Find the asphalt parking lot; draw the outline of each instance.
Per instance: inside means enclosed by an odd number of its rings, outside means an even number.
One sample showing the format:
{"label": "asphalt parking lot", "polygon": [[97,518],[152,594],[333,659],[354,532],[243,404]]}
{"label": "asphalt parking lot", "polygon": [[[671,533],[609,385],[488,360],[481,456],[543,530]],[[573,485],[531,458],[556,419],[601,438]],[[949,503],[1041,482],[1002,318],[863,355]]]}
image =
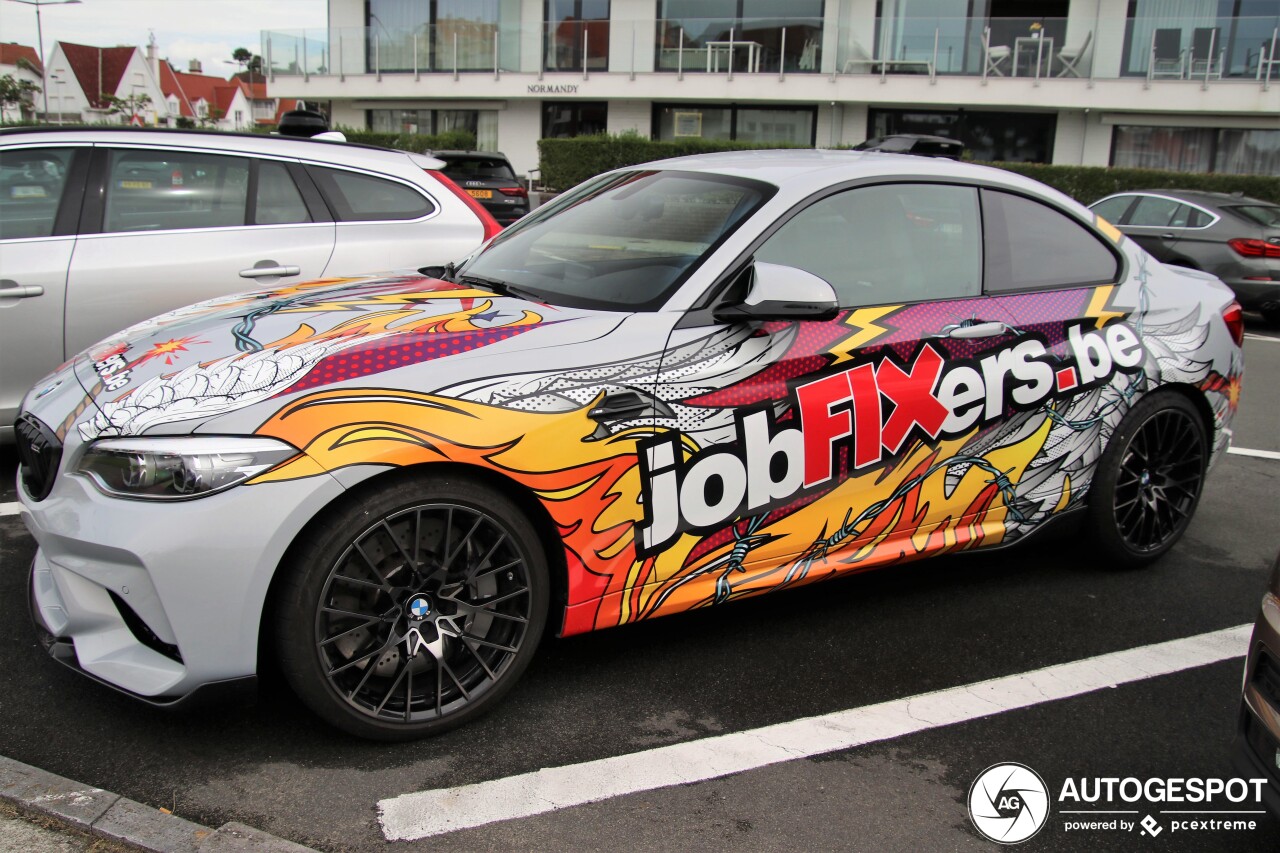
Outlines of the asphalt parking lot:
{"label": "asphalt parking lot", "polygon": [[[671,787],[646,788],[646,774],[666,779],[669,746],[854,709],[1252,623],[1279,540],[1280,458],[1232,454],[1215,468],[1187,537],[1154,567],[1134,572],[1112,572],[1092,561],[1086,536],[1051,536],[1008,551],[939,559],[602,633],[546,642],[525,677],[499,709],[470,726],[433,740],[391,745],[355,741],[315,720],[269,672],[258,704],[178,713],[155,712],[61,668],[39,649],[26,612],[24,583],[35,546],[15,514],[0,514],[0,734],[0,754],[214,826],[233,819],[324,850],[381,850],[394,827],[380,822],[378,804],[406,794],[500,780],[539,770],[626,756],[635,794],[462,829],[394,846],[438,850],[614,849],[659,850],[990,850],[968,819],[965,802],[974,777],[998,761],[1033,767],[1056,793],[1068,777],[1230,777],[1242,656],[947,725],[918,724],[906,735]],[[1053,814],[1026,850],[1272,850],[1280,837],[1280,822],[1259,814],[1253,830],[1067,831],[1065,815]],[[1246,372],[1234,442],[1237,449],[1280,453],[1280,332],[1250,322]],[[14,501],[15,455],[0,448],[0,508]],[[1129,819],[1155,810],[1139,803]]]}

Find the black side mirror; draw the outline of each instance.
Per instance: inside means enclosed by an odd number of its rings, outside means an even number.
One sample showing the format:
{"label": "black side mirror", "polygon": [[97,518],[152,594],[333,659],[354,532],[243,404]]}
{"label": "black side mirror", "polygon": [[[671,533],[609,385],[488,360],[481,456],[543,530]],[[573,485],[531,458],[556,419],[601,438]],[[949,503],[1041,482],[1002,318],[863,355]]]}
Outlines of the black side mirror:
{"label": "black side mirror", "polygon": [[751,278],[746,296],[742,301],[722,304],[713,310],[714,319],[723,322],[738,322],[754,320],[825,320],[834,318],[838,312],[837,296],[830,284],[821,278],[801,269],[776,264],[754,261],[748,272]]}

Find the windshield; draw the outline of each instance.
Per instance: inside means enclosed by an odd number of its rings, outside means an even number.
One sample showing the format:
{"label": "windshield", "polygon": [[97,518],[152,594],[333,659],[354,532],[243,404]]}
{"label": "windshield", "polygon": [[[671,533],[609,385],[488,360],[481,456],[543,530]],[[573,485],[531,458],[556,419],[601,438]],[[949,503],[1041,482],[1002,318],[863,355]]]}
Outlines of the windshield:
{"label": "windshield", "polygon": [[447,164],[442,171],[451,178],[473,179],[478,178],[501,178],[515,181],[515,174],[511,166],[506,160],[493,158],[469,158],[453,159],[443,158]]}
{"label": "windshield", "polygon": [[1230,210],[1252,221],[1265,227],[1275,228],[1280,227],[1280,206],[1268,205],[1241,205],[1239,206],[1230,206]]}
{"label": "windshield", "polygon": [[563,306],[637,311],[657,309],[703,258],[774,192],[774,187],[759,182],[698,173],[670,171],[621,173],[593,183],[587,192],[573,191],[570,202],[557,205],[555,211],[498,237],[459,272],[459,280],[469,276],[496,281],[546,302]]}

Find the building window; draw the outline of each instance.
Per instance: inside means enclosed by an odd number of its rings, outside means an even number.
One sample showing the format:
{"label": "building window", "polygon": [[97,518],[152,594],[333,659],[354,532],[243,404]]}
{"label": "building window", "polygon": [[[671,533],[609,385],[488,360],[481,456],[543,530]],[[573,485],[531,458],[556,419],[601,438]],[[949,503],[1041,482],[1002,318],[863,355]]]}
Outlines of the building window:
{"label": "building window", "polygon": [[[451,71],[493,70],[495,42],[500,31],[500,0],[366,0],[366,63],[368,72]],[[498,45],[502,67],[513,67],[518,49],[518,38]]]}
{"label": "building window", "polygon": [[478,131],[479,110],[376,110],[369,110],[369,128],[376,132],[415,134],[429,135],[454,131],[466,131],[474,134]]}
{"label": "building window", "polygon": [[1129,75],[1146,75],[1154,49],[1157,53],[1155,72],[1161,77],[1241,76],[1252,77],[1256,75],[1260,57],[1269,49],[1273,34],[1280,21],[1275,0],[1130,0],[1121,73]]}
{"label": "building window", "polygon": [[[815,72],[819,70],[824,16],[824,0],[789,0],[784,4],[766,0],[659,0],[654,67],[661,71],[728,71],[764,71]],[[779,7],[787,11],[779,15]]]}
{"label": "building window", "polygon": [[816,108],[799,106],[770,108],[730,105],[654,104],[654,125],[657,129],[657,139],[664,140],[690,138],[783,144],[797,146],[812,146],[815,140],[816,120]]}
{"label": "building window", "polygon": [[607,71],[608,63],[610,0],[546,0],[544,11],[547,31],[545,35],[545,69],[551,71],[582,71],[585,63],[588,70]]}
{"label": "building window", "polygon": [[607,130],[607,102],[543,102],[542,138],[564,138],[580,136],[604,134]]}
{"label": "building window", "polygon": [[968,154],[974,160],[992,162],[1051,162],[1057,117],[1053,114],[1031,113],[871,109],[869,113],[868,138],[904,133],[929,134],[956,139],[965,144]]}
{"label": "building window", "polygon": [[1183,172],[1274,175],[1280,173],[1280,130],[1151,127],[1135,126],[1115,126],[1111,164],[1118,167],[1147,168]]}

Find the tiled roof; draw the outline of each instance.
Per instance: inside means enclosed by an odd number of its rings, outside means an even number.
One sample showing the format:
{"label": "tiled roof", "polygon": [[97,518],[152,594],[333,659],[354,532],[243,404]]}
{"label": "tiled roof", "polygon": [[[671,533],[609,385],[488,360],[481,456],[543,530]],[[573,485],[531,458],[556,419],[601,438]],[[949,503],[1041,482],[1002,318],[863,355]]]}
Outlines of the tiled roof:
{"label": "tiled roof", "polygon": [[19,59],[28,61],[38,72],[42,73],[42,69],[37,52],[34,47],[13,43],[0,44],[0,65],[9,66],[17,66]]}
{"label": "tiled roof", "polygon": [[106,108],[108,102],[104,96],[115,96],[127,66],[137,48],[133,47],[115,47],[105,48],[60,42],[63,52],[91,106],[98,109]]}

